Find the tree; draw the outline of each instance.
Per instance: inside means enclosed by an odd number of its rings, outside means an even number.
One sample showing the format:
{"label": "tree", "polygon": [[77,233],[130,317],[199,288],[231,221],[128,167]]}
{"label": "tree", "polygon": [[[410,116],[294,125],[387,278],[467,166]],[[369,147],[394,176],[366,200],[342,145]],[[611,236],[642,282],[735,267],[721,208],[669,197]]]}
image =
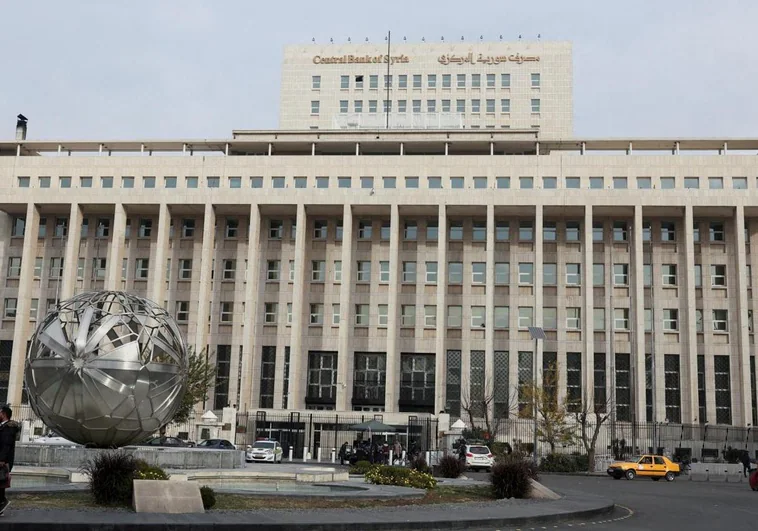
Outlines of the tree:
{"label": "tree", "polygon": [[[558,401],[557,397],[558,381],[557,371],[554,366],[543,371],[543,382],[542,386],[530,382],[522,385],[520,401],[524,405],[519,413],[522,417],[534,419],[537,424],[537,432],[538,440],[550,446],[550,453],[554,453],[557,445],[570,444],[576,440],[575,431],[576,427],[569,422],[570,415],[565,404]],[[532,411],[536,405],[536,412]]]}
{"label": "tree", "polygon": [[[212,356],[209,356],[207,347],[197,352],[192,346],[188,350],[188,360],[187,385],[179,407],[170,422],[180,424],[188,421],[196,405],[208,399],[208,393],[215,383],[216,373],[216,367],[210,360]],[[166,426],[160,429],[162,436],[165,436]]]}
{"label": "tree", "polygon": [[504,397],[497,395],[491,380],[487,380],[481,393],[471,393],[470,386],[464,383],[461,398],[461,409],[464,416],[468,417],[470,428],[464,432],[464,438],[480,438],[488,442],[493,442],[501,426],[517,408],[518,400],[517,392],[515,389]]}
{"label": "tree", "polygon": [[580,439],[587,454],[589,463],[588,464],[589,472],[594,472],[595,462],[596,443],[603,424],[610,418],[611,412],[613,406],[610,399],[598,400],[591,394],[584,393],[582,402],[574,413],[575,418],[580,427]]}

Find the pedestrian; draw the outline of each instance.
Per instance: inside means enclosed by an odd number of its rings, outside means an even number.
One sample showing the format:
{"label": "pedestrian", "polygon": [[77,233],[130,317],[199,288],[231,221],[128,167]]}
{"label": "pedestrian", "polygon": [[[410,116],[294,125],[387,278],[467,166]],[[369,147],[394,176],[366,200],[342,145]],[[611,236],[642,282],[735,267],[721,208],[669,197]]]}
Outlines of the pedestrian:
{"label": "pedestrian", "polygon": [[393,447],[393,461],[400,461],[402,456],[402,446],[399,441],[395,439]]}
{"label": "pedestrian", "polygon": [[13,467],[15,450],[16,437],[19,427],[17,423],[12,420],[12,410],[7,404],[0,408],[0,468],[6,469],[6,478],[0,485],[0,516],[2,516],[10,503],[5,494],[6,488],[10,487],[10,473]]}
{"label": "pedestrian", "polygon": [[347,456],[347,451],[348,443],[344,442],[339,451],[340,464],[343,465],[345,464],[345,460]]}
{"label": "pedestrian", "polygon": [[749,453],[746,451],[742,451],[740,459],[743,465],[743,473],[745,478],[747,478],[751,471],[751,463]]}

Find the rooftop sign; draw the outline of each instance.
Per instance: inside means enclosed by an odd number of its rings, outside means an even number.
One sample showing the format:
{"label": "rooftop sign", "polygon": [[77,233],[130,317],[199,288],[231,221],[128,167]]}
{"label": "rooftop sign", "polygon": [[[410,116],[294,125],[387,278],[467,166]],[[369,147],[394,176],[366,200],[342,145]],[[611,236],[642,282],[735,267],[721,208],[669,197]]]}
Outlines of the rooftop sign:
{"label": "rooftop sign", "polygon": [[312,60],[314,64],[369,64],[388,63],[392,64],[401,63],[410,63],[409,57],[405,55],[392,56],[386,55],[349,55],[327,57],[318,55],[314,56]]}
{"label": "rooftop sign", "polygon": [[523,56],[519,53],[515,54],[498,56],[485,56],[481,53],[475,58],[471,51],[466,56],[459,56],[446,54],[439,57],[438,62],[444,65],[455,64],[461,65],[468,64],[475,64],[479,63],[488,65],[510,62],[521,64],[525,62],[540,62],[540,56]]}

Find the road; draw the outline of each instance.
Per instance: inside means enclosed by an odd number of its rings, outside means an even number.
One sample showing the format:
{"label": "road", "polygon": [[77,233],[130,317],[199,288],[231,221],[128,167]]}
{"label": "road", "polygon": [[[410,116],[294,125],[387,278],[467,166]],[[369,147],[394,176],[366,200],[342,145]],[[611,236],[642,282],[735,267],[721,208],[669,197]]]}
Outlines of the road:
{"label": "road", "polygon": [[[677,478],[674,482],[654,482],[648,479],[614,480],[608,477],[543,475],[540,480],[543,484],[558,492],[570,490],[591,493],[612,499],[616,504],[631,509],[632,515],[620,508],[609,516],[599,518],[596,520],[612,520],[599,523],[586,523],[571,522],[571,528],[590,527],[594,530],[624,531],[661,530],[704,531],[721,530],[726,531],[758,529],[758,492],[753,492],[746,483],[702,482],[692,482],[686,477]],[[568,523],[554,523],[536,529],[568,529]],[[472,474],[477,479],[486,479],[486,474]]]}

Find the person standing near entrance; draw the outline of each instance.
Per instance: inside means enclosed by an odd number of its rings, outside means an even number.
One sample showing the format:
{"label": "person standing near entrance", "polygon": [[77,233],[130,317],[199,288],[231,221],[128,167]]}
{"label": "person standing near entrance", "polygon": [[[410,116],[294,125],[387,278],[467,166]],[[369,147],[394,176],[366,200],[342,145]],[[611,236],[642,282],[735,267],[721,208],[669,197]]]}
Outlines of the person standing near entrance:
{"label": "person standing near entrance", "polygon": [[16,437],[18,429],[18,424],[12,421],[12,410],[8,405],[0,406],[0,468],[7,468],[7,479],[0,487],[0,516],[2,516],[9,504],[5,494],[6,489],[9,485],[10,481],[10,473],[12,469],[14,460]]}
{"label": "person standing near entrance", "polygon": [[749,454],[746,450],[741,453],[741,461],[743,465],[743,473],[745,478],[747,478],[751,471],[751,462]]}

